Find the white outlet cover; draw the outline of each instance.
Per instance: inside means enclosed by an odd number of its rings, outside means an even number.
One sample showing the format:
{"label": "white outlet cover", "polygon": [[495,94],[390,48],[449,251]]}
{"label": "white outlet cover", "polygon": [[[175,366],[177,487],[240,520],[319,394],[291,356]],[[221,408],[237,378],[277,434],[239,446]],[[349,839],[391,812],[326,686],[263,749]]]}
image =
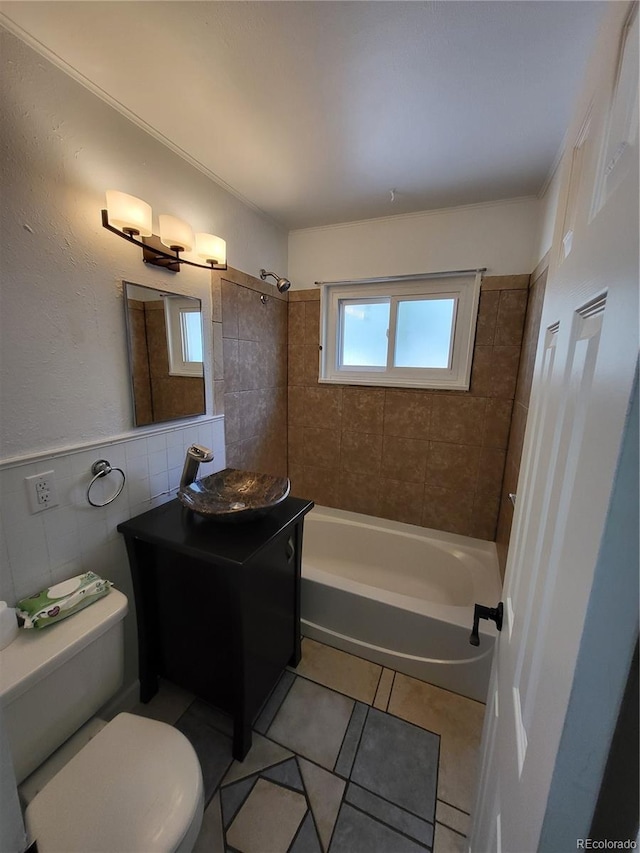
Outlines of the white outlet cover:
{"label": "white outlet cover", "polygon": [[[32,514],[37,513],[58,505],[57,494],[55,484],[55,472],[51,470],[27,477],[25,479],[30,510]],[[44,503],[42,499],[44,494],[48,494],[48,498]]]}

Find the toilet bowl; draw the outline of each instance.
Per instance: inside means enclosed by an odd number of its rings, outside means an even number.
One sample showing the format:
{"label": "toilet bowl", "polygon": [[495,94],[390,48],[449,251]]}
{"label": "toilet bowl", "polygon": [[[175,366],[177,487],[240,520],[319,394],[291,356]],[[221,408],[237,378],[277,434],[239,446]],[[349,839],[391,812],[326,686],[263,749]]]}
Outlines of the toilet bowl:
{"label": "toilet bowl", "polygon": [[[24,817],[30,842],[36,841],[40,853],[189,853],[194,847],[201,826],[204,804],[202,773],[196,753],[184,735],[170,725],[123,712],[106,725],[55,773],[28,804]],[[22,782],[104,705],[123,682],[123,618],[127,611],[127,598],[114,589],[106,597],[61,622],[40,631],[25,631],[9,646],[0,652],[0,698],[17,781]]]}
{"label": "toilet bowl", "polygon": [[171,726],[127,713],[121,713],[104,728],[60,770],[27,807],[25,821],[29,838],[37,840],[39,853],[152,853],[159,851],[191,851],[198,835],[203,813],[203,790],[200,766],[194,751],[184,736]]}

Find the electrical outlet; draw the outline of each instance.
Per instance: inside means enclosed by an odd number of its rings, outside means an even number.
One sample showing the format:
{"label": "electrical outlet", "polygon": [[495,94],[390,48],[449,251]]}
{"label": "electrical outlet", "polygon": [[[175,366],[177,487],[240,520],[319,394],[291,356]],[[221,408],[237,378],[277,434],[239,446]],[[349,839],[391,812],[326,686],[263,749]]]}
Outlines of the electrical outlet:
{"label": "electrical outlet", "polygon": [[25,478],[31,513],[36,513],[57,505],[58,501],[53,470],[34,475]]}

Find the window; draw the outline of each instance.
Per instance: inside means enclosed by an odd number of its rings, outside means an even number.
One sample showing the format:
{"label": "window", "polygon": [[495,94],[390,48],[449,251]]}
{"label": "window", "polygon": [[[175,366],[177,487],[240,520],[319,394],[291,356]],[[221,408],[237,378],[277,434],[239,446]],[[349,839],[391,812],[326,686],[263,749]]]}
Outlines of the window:
{"label": "window", "polygon": [[191,298],[168,296],[164,300],[170,375],[183,376],[203,376],[203,346],[200,302]]}
{"label": "window", "polygon": [[397,279],[328,284],[322,284],[321,305],[321,337],[320,382],[450,389],[468,389],[481,276],[475,272],[467,274],[409,276]]}

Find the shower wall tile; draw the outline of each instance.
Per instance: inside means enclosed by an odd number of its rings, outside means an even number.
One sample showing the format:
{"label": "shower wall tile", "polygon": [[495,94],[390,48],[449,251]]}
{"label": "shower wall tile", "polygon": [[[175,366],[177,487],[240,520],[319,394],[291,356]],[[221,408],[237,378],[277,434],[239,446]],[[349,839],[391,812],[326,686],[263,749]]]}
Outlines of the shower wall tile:
{"label": "shower wall tile", "polygon": [[367,388],[345,387],[343,393],[343,414],[344,420],[351,431],[379,434],[383,434],[385,395],[384,390]]}
{"label": "shower wall tile", "polygon": [[476,347],[480,345],[492,345],[494,341],[500,295],[500,291],[487,291],[483,290],[480,295],[478,315],[475,341]]}
{"label": "shower wall tile", "polygon": [[304,428],[302,435],[302,462],[306,467],[334,468],[340,455],[340,433],[330,428]]}
{"label": "shower wall tile", "polygon": [[342,435],[340,454],[340,466],[343,471],[368,475],[379,476],[382,456],[382,436],[373,434],[343,430]]}
{"label": "shower wall tile", "polygon": [[425,475],[429,445],[428,441],[385,435],[383,439],[381,475],[385,478],[395,479],[407,483],[424,483]]}
{"label": "shower wall tile", "polygon": [[476,486],[479,465],[480,447],[472,445],[463,445],[440,442],[430,442],[425,475],[425,482],[435,486],[463,491],[473,491]]}
{"label": "shower wall tile", "polygon": [[496,331],[494,344],[506,346],[512,345],[520,347],[522,339],[529,292],[525,290],[500,291]]}
{"label": "shower wall tile", "polygon": [[486,401],[484,397],[462,396],[440,396],[433,399],[430,431],[429,436],[432,440],[453,443],[463,445],[481,445],[482,432],[478,427],[483,423],[486,409]]}
{"label": "shower wall tile", "polygon": [[432,398],[423,391],[385,389],[384,424],[384,434],[417,439],[425,439],[429,438],[432,403]]}
{"label": "shower wall tile", "polygon": [[508,400],[488,399],[486,403],[485,418],[482,436],[482,445],[486,447],[490,447],[506,449],[508,443],[510,430],[513,405],[513,400]]}
{"label": "shower wall tile", "polygon": [[296,491],[295,494],[313,494],[316,502],[324,506],[337,507],[341,506],[339,474],[339,468],[326,469],[313,466],[303,466],[302,483],[301,487],[305,491]]}
{"label": "shower wall tile", "polygon": [[318,384],[320,306],[318,289],[290,292],[288,310],[288,382],[289,470],[293,491],[322,504],[491,540],[495,539],[504,473],[510,462],[506,454],[519,372],[522,336],[526,312],[529,275],[485,277],[481,292],[470,390],[464,392]]}
{"label": "shower wall tile", "polygon": [[305,426],[312,427],[324,424],[333,428],[340,428],[342,416],[342,402],[343,388],[339,386],[313,386],[304,388],[304,404],[303,421]]}
{"label": "shower wall tile", "polygon": [[[543,304],[548,268],[548,259],[543,260],[531,277],[531,283],[524,321],[522,349],[515,391],[510,433],[508,441],[502,491],[499,499],[496,544],[501,573],[504,577],[514,509],[509,497],[509,493],[517,493],[518,481],[526,424],[529,412],[529,400]],[[517,301],[513,292],[503,306],[502,301],[504,331],[501,340],[505,339],[517,329],[522,311],[522,304]],[[520,290],[517,295],[523,298]]]}
{"label": "shower wall tile", "polygon": [[358,473],[341,470],[339,488],[339,507],[354,512],[374,516],[380,516],[381,490],[381,480],[377,477],[372,477],[366,473]]}
{"label": "shower wall tile", "polygon": [[212,287],[215,288],[218,283],[221,289],[222,328],[224,337],[232,338],[237,340],[239,336],[237,296],[237,286],[231,281],[221,278],[216,280],[215,273],[212,277]]}
{"label": "shower wall tile", "polygon": [[388,479],[382,479],[380,489],[380,517],[411,524],[418,525],[422,524],[423,490],[423,483],[410,482]]}
{"label": "shower wall tile", "polygon": [[[224,392],[225,438],[229,465],[283,476],[287,474],[287,431],[288,427],[287,358],[288,316],[287,295],[278,293],[276,288],[240,271],[230,268],[223,272],[212,274],[212,292],[220,291]],[[269,298],[261,301],[261,294]]]}
{"label": "shower wall tile", "polygon": [[422,525],[428,527],[464,535],[471,535],[471,528],[473,504],[473,494],[454,488],[447,488],[426,483],[424,487]]}

